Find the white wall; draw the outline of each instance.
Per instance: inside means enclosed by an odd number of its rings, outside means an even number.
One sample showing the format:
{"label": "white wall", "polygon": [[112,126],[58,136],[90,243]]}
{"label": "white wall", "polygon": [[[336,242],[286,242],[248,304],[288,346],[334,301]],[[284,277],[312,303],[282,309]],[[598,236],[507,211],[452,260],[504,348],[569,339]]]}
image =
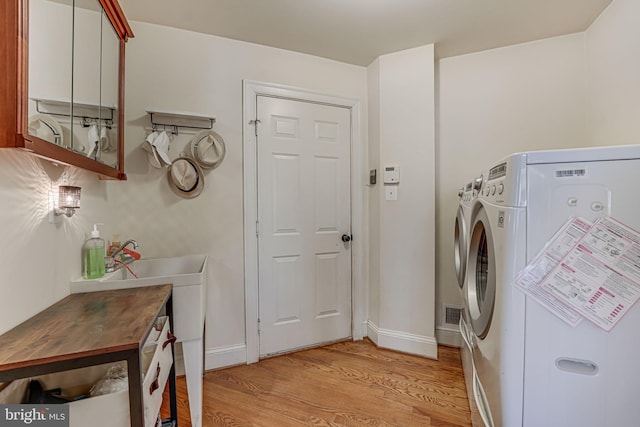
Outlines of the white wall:
{"label": "white wall", "polygon": [[[0,248],[0,333],[4,332],[69,294],[69,281],[81,276],[81,248],[94,222],[114,223],[114,203],[107,195],[107,182],[97,180],[96,175],[68,166],[56,166],[20,150],[2,149],[0,153],[0,198],[2,205],[0,212],[0,233],[3,243]],[[81,207],[72,218],[62,218],[58,224],[48,223],[49,191],[60,184],[81,185]]]}
{"label": "white wall", "polygon": [[580,33],[443,59],[437,63],[438,111],[436,216],[437,292],[436,320],[439,326],[439,335],[447,333],[442,314],[442,304],[460,305],[453,258],[453,242],[454,222],[457,206],[457,190],[475,177],[492,163],[513,152],[530,150],[585,146],[589,144],[586,123],[584,51],[584,34]]}
{"label": "white wall", "polygon": [[[370,161],[380,160],[378,164],[370,164],[370,168],[377,168],[381,175],[377,185],[370,190],[371,223],[379,229],[371,231],[371,242],[378,240],[377,248],[372,249],[370,280],[372,288],[370,302],[378,307],[371,307],[370,336],[381,346],[437,358],[433,310],[435,293],[434,269],[435,207],[434,203],[435,185],[434,160],[435,128],[434,75],[434,53],[433,44],[382,56],[369,69],[370,90],[372,109],[370,129],[372,140],[370,148]],[[385,201],[382,171],[389,164],[400,165],[400,180],[397,201]]]}
{"label": "white wall", "polygon": [[[126,172],[130,181],[109,186],[110,194],[117,198],[122,219],[117,228],[122,238],[136,238],[141,244],[141,251],[146,258],[201,253],[209,256],[206,340],[208,368],[230,363],[242,363],[245,359],[245,336],[243,248],[242,81],[246,79],[293,86],[324,93],[359,99],[366,105],[367,91],[366,69],[307,55],[161,26],[131,22],[135,37],[127,43],[126,89]],[[167,186],[166,171],[151,168],[140,145],[146,135],[149,119],[145,112],[147,107],[215,114],[217,121],[213,128],[225,139],[227,150],[225,159],[218,169],[207,172],[204,191],[199,197],[191,200],[179,199]],[[195,133],[186,131],[173,140],[170,156],[176,158]],[[362,134],[366,141],[366,108],[363,108]]]}
{"label": "white wall", "polygon": [[587,71],[589,116],[588,127],[592,145],[619,145],[640,143],[640,27],[637,22],[640,15],[640,3],[636,0],[614,0],[596,20],[586,32]]}

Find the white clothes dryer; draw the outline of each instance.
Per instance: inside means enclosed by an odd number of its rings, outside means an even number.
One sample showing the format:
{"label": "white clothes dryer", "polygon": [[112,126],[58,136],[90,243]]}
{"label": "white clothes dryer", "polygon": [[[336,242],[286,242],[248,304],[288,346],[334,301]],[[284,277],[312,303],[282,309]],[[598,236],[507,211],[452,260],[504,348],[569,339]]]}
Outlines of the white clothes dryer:
{"label": "white clothes dryer", "polygon": [[572,427],[635,426],[640,418],[640,388],[634,379],[640,378],[640,365],[637,360],[640,349],[637,328],[640,323],[640,305],[633,306],[616,327],[607,333],[586,319],[572,328],[514,286],[514,278],[571,216],[578,216],[591,220],[601,216],[611,216],[640,231],[640,197],[634,196],[640,175],[640,145],[582,149],[546,151],[515,154],[495,164],[483,175],[480,193],[473,206],[470,230],[467,294],[472,335],[472,355],[478,383],[479,406],[486,425],[511,427],[568,426]]}

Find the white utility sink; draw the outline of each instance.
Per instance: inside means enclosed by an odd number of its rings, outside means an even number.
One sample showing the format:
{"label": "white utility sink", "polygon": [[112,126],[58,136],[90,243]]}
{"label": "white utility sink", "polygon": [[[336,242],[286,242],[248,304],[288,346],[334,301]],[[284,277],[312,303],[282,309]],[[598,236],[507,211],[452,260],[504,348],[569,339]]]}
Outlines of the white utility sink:
{"label": "white utility sink", "polygon": [[201,427],[202,389],[202,380],[204,361],[204,340],[203,336],[206,307],[206,267],[207,257],[203,255],[192,255],[180,257],[136,260],[128,266],[135,276],[125,267],[94,280],[78,279],[70,283],[71,293],[91,292],[167,284],[173,284],[173,314],[172,325],[174,334],[182,345],[192,424],[195,427]]}
{"label": "white utility sink", "polygon": [[[191,255],[179,257],[148,259],[141,259],[106,275],[99,279],[88,280],[84,279],[79,279],[72,282],[72,294],[75,288],[83,287],[87,285],[100,286],[102,290],[154,285],[172,283],[176,286],[197,284],[196,280],[200,279],[205,271],[207,257],[202,255]],[[136,281],[132,286],[126,286],[128,281]],[[127,267],[134,273],[136,277],[129,271]],[[75,292],[87,292],[85,290]]]}

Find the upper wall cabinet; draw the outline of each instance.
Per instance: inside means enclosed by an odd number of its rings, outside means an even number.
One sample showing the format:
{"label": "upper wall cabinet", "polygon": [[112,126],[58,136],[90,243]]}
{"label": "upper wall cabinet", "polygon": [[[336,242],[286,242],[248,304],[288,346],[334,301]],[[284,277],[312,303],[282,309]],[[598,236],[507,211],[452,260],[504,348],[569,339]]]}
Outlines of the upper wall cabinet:
{"label": "upper wall cabinet", "polygon": [[0,14],[3,24],[0,35],[7,43],[0,43],[0,55],[8,60],[0,68],[6,78],[0,81],[0,89],[9,95],[0,101],[0,147],[22,148],[42,157],[95,172],[104,178],[127,179],[124,170],[124,57],[125,43],[133,34],[116,0],[9,0],[0,4]]}

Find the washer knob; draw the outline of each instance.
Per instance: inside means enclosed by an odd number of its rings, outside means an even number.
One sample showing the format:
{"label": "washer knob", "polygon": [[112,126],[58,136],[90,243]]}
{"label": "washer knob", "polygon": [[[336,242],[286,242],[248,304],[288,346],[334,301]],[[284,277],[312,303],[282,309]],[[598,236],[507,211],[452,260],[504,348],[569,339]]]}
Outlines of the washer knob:
{"label": "washer knob", "polygon": [[494,184],[491,189],[491,195],[495,195],[496,191],[496,187]]}
{"label": "washer knob", "polygon": [[501,182],[498,187],[498,194],[502,194],[504,190],[504,186]]}

